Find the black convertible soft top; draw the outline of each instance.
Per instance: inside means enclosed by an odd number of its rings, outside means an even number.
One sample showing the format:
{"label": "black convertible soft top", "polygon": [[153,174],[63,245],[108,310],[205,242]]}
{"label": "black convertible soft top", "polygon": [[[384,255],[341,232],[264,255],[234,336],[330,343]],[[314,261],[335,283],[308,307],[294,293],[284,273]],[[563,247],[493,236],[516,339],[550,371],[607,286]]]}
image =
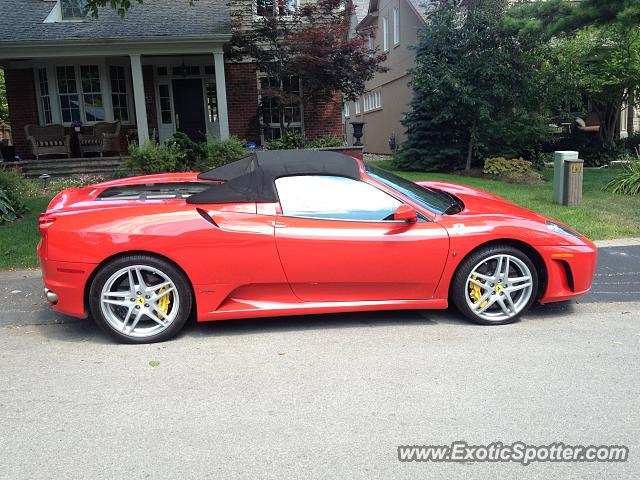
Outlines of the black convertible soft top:
{"label": "black convertible soft top", "polygon": [[356,179],[360,178],[359,164],[355,159],[346,155],[329,151],[295,150],[278,150],[274,151],[257,151],[235,162],[201,173],[198,178],[204,180],[225,182],[213,185],[205,191],[192,195],[187,199],[187,203],[194,204],[256,202],[278,202],[278,197],[274,182],[277,178],[295,175],[321,175],[338,176]]}

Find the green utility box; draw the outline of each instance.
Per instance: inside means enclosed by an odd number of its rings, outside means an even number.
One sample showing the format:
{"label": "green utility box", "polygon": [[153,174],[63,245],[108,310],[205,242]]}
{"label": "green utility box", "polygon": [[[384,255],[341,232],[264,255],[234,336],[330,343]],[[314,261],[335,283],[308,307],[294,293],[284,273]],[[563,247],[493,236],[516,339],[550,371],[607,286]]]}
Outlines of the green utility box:
{"label": "green utility box", "polygon": [[578,158],[578,152],[572,151],[556,151],[554,162],[553,195],[553,202],[559,204],[569,206],[578,205],[582,201],[583,178],[583,170],[584,162]]}

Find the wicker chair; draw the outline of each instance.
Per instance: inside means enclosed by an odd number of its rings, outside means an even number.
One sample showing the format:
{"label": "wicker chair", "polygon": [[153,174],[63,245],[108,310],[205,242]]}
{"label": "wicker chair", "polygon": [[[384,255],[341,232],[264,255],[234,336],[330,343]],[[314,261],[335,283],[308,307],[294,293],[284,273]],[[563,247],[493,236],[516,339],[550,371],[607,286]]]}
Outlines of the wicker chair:
{"label": "wicker chair", "polygon": [[100,153],[101,158],[105,152],[114,152],[120,154],[120,135],[121,125],[119,121],[114,123],[104,122],[96,123],[93,127],[93,132],[89,134],[78,134],[80,153],[82,157],[86,152]]}
{"label": "wicker chair", "polygon": [[30,146],[33,155],[38,159],[42,155],[65,155],[70,158],[71,153],[70,136],[65,134],[63,125],[56,124],[45,126],[40,126],[31,124],[24,127],[28,142]]}

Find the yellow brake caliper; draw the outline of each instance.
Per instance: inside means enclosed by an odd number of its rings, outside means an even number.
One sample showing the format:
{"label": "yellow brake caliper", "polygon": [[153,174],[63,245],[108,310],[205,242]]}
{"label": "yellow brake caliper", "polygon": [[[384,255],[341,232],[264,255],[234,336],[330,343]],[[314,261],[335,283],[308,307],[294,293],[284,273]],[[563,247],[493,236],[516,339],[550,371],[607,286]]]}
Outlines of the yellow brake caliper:
{"label": "yellow brake caliper", "polygon": [[[171,301],[172,295],[170,292],[169,294],[162,296],[157,300],[156,304],[159,309],[166,315],[168,314],[169,308]],[[159,296],[170,287],[166,286],[158,291]]]}
{"label": "yellow brake caliper", "polygon": [[[482,297],[482,292],[480,287],[473,283],[469,283],[469,295],[474,304],[478,303]],[[482,309],[486,305],[488,301],[486,299],[480,306]],[[477,281],[477,277],[474,275],[470,278]]]}

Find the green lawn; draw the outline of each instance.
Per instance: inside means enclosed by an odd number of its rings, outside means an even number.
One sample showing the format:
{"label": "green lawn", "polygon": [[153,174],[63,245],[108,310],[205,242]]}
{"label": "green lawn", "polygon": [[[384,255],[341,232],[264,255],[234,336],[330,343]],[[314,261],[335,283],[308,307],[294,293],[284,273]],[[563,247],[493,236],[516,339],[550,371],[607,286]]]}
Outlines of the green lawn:
{"label": "green lawn", "polygon": [[574,228],[593,240],[629,237],[640,237],[640,196],[632,197],[602,192],[601,188],[621,170],[614,169],[585,169],[584,176],[583,203],[576,207],[566,207],[552,203],[552,185],[553,171],[549,168],[542,173],[547,181],[545,185],[517,185],[481,178],[473,178],[448,174],[416,172],[400,172],[393,169],[391,162],[375,162],[380,166],[413,181],[428,180],[438,180],[458,183],[485,190],[532,210],[553,218]]}
{"label": "green lawn", "polygon": [[40,213],[44,212],[50,200],[50,197],[36,197],[26,199],[25,202],[31,211],[22,219],[7,225],[0,226],[0,270],[25,268],[38,266],[38,260],[36,252],[36,248],[39,238],[38,217]]}
{"label": "green lawn", "polygon": [[[440,180],[463,184],[489,191],[525,207],[556,219],[576,229],[593,240],[629,237],[640,237],[640,197],[631,197],[602,192],[601,187],[617,172],[605,169],[599,170],[585,169],[583,203],[576,207],[564,207],[552,203],[552,170],[545,170],[544,175],[548,182],[543,185],[516,185],[480,178],[473,178],[456,175],[418,172],[394,172],[414,181],[425,180]],[[38,263],[35,249],[39,238],[38,225],[38,215],[44,211],[50,199],[47,195],[25,200],[31,212],[23,219],[8,225],[0,226],[0,270],[37,267]],[[382,167],[393,171],[391,162],[377,162]]]}

